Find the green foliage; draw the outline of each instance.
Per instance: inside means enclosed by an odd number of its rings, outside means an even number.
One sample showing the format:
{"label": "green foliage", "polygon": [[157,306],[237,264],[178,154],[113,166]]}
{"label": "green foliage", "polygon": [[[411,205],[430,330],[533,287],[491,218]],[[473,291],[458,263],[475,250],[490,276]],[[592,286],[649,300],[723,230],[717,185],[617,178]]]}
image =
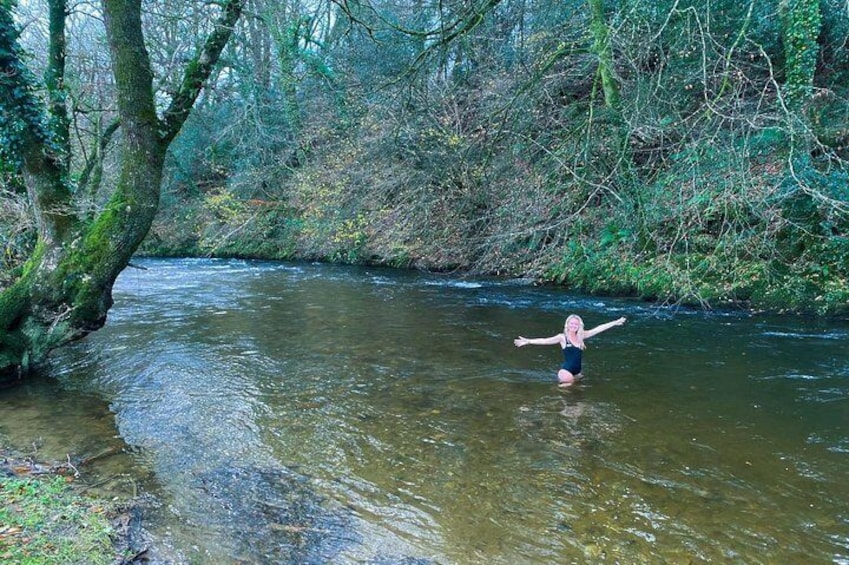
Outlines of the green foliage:
{"label": "green foliage", "polygon": [[820,5],[822,16],[822,31],[819,39],[820,43],[820,67],[815,78],[818,84],[832,89],[840,96],[845,97],[849,86],[849,52],[845,47],[845,39],[849,34],[849,18],[847,14],[845,4],[836,0],[824,0]]}
{"label": "green foliage", "polygon": [[13,190],[0,190],[0,253],[0,289],[7,287],[20,273],[20,269],[34,248],[36,236],[35,228],[30,207],[24,195]]}
{"label": "green foliage", "polygon": [[[593,13],[585,2],[500,3],[495,12],[460,41],[429,52],[408,68],[428,42],[405,38],[399,29],[421,27],[416,14],[380,3],[372,13],[358,13],[372,29],[355,26],[324,50],[309,51],[333,71],[333,81],[322,81],[320,72],[292,82],[304,121],[296,136],[282,121],[293,92],[265,92],[261,103],[245,92],[209,109],[180,150],[181,178],[168,221],[160,221],[150,246],[205,254],[304,258],[529,276],[599,293],[615,293],[713,307],[734,303],[828,313],[845,311],[846,296],[847,104],[845,53],[839,49],[846,24],[834,2],[820,3],[821,20],[813,0],[751,2],[657,1],[595,4],[595,36],[590,29]],[[618,109],[605,104],[603,86],[595,77],[602,53],[619,94]],[[240,114],[242,100],[257,101]]]}
{"label": "green foliage", "polygon": [[747,146],[751,157],[755,159],[759,157],[764,157],[768,158],[781,150],[782,147],[787,147],[789,144],[788,136],[785,130],[775,127],[766,127],[754,131],[746,138],[742,138],[738,140],[738,147],[745,150]]}
{"label": "green foliage", "polygon": [[849,100],[838,96],[834,92],[824,91],[813,97],[807,109],[809,122],[818,142],[823,144],[844,158],[849,154],[849,108]]}
{"label": "green foliage", "polygon": [[215,219],[225,223],[231,223],[237,225],[247,219],[246,216],[246,208],[243,202],[239,201],[232,193],[221,187],[210,192],[205,195],[203,205],[207,210]]}
{"label": "green foliage", "polygon": [[757,297],[757,303],[765,307],[776,309],[824,315],[849,315],[849,253],[849,238],[845,236],[826,238],[812,244],[801,253],[792,264],[776,261],[771,266],[772,283],[761,288]]}
{"label": "green foliage", "polygon": [[14,2],[3,1],[0,5],[0,78],[0,160],[17,166],[21,161],[25,139],[29,136],[34,136],[43,142],[49,140],[48,130],[45,123],[42,108],[34,92],[34,81],[28,68],[23,62],[23,52],[18,43],[19,33],[11,12],[15,6]]}
{"label": "green foliage", "polygon": [[812,93],[819,46],[818,42],[822,21],[820,9],[820,0],[780,0],[779,5],[781,16],[785,57],[785,91],[791,107],[798,109],[810,99]]}

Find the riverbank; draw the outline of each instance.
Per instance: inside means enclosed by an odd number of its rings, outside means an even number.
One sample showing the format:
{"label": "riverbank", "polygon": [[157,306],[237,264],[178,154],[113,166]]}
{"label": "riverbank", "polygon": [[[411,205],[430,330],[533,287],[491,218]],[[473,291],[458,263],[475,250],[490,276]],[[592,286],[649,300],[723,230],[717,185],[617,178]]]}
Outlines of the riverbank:
{"label": "riverbank", "polygon": [[145,561],[146,548],[139,548],[136,538],[140,527],[140,511],[132,502],[114,499],[110,500],[91,495],[82,474],[72,462],[37,462],[30,458],[0,449],[0,561],[8,563],[47,564],[61,563],[110,564],[127,564]]}
{"label": "riverbank", "polygon": [[[818,255],[812,251],[803,257],[779,262],[773,258],[722,256],[709,253],[670,253],[651,256],[622,241],[611,243],[607,233],[597,233],[573,244],[530,257],[525,254],[491,253],[468,247],[460,240],[427,242],[417,237],[418,246],[393,246],[369,229],[353,239],[337,235],[325,236],[347,228],[342,223],[329,222],[322,230],[302,230],[281,210],[273,210],[227,222],[211,218],[200,208],[186,202],[180,219],[161,213],[139,251],[139,256],[160,257],[232,258],[261,260],[312,261],[334,264],[367,265],[453,274],[457,276],[491,276],[528,280],[542,286],[554,286],[597,296],[635,298],[663,305],[678,305],[711,310],[730,309],[839,319],[849,316],[849,281],[834,252]],[[180,229],[180,222],[190,223],[191,230]],[[278,230],[275,226],[289,226]]]}

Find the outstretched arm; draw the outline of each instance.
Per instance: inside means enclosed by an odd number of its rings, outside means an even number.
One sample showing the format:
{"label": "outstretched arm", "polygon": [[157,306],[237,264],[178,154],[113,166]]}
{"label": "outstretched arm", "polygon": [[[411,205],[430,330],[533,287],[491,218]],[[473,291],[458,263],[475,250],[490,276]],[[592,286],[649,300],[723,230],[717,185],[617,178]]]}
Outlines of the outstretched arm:
{"label": "outstretched arm", "polygon": [[586,339],[596,335],[609,329],[613,327],[623,325],[626,321],[626,317],[622,317],[615,320],[598,326],[589,330],[585,330],[583,334],[583,338]]}
{"label": "outstretched arm", "polygon": [[562,344],[565,337],[563,333],[546,338],[526,338],[521,336],[514,340],[515,346],[520,347],[530,344],[531,345],[549,345]]}

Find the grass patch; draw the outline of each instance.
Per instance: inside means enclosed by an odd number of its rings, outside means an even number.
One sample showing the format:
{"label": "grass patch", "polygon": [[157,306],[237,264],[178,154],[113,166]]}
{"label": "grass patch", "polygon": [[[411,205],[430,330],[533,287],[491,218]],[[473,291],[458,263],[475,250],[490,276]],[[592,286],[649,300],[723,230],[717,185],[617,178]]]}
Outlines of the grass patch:
{"label": "grass patch", "polygon": [[115,533],[109,517],[110,511],[103,503],[75,492],[65,477],[58,476],[49,478],[19,477],[0,478],[0,562],[24,565],[52,564],[78,564],[95,565],[115,562]]}

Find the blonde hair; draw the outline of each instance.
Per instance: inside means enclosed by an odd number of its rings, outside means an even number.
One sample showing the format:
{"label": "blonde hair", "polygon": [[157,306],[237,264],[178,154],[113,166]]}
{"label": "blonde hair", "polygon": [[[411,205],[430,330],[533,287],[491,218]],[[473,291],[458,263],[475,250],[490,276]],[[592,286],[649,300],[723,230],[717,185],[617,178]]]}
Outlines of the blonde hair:
{"label": "blonde hair", "polygon": [[[585,349],[585,345],[583,337],[584,327],[584,323],[581,317],[575,314],[570,314],[566,319],[564,326],[564,334],[566,337],[568,343],[571,343],[581,349]],[[571,319],[577,319],[580,325],[579,329],[576,333],[574,341],[571,341],[568,336],[568,326]]]}

